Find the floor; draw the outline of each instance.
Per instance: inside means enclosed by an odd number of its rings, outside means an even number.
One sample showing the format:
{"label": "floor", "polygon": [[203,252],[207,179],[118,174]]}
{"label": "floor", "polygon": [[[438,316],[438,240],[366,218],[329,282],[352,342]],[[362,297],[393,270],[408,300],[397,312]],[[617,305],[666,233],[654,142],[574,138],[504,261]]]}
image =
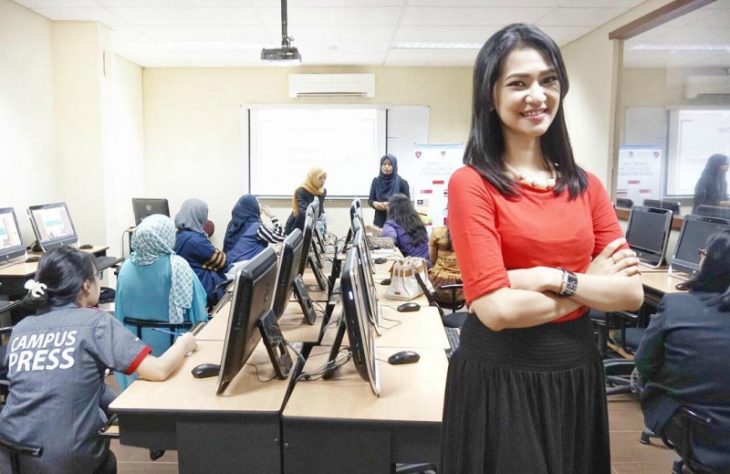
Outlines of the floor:
{"label": "floor", "polygon": [[[660,440],[652,439],[652,445],[646,446],[639,443],[639,439],[643,426],[643,421],[640,409],[637,401],[629,396],[614,396],[609,401],[609,410],[612,462],[612,474],[670,474],[672,465],[676,457],[674,453],[662,445]],[[112,444],[112,448],[117,457],[119,473],[163,473],[168,474],[177,472],[177,453],[173,451],[166,452],[164,456],[156,461],[150,461],[148,450],[122,446],[115,440]]]}

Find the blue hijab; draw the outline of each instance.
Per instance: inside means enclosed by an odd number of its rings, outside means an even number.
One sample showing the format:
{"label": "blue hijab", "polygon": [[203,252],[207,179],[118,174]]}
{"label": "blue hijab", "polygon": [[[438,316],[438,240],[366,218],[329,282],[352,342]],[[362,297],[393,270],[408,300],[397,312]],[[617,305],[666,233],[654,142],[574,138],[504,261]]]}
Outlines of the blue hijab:
{"label": "blue hijab", "polygon": [[[390,154],[385,154],[380,160],[379,174],[375,181],[375,200],[381,202],[388,201],[391,195],[399,193],[400,181],[398,174],[398,167],[396,157]],[[392,164],[393,170],[389,176],[382,173],[382,167],[385,160],[389,160]]]}
{"label": "blue hijab", "polygon": [[227,227],[224,242],[224,252],[228,252],[234,247],[242,233],[251,225],[260,222],[260,209],[256,197],[250,194],[247,194],[240,197],[233,209],[231,213],[232,218]]}

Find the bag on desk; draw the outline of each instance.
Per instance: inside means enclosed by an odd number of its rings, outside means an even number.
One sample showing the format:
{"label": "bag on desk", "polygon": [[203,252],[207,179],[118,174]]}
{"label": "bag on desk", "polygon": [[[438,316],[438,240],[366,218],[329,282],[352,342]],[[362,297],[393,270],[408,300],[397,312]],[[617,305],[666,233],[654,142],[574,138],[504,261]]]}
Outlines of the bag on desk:
{"label": "bag on desk", "polygon": [[392,237],[388,237],[374,236],[370,235],[366,236],[367,242],[368,247],[372,249],[393,249],[395,246],[395,241]]}
{"label": "bag on desk", "polygon": [[419,272],[424,282],[429,282],[426,261],[418,257],[408,257],[400,261],[396,261],[391,269],[391,282],[386,291],[385,297],[389,299],[404,300],[410,300],[424,294],[416,279],[415,274]]}

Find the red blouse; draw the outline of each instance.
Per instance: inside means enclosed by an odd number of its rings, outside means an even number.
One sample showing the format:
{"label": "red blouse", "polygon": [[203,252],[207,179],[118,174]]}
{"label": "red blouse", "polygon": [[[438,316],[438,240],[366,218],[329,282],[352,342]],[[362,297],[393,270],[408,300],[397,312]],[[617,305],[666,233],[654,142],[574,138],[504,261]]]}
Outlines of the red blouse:
{"label": "red blouse", "polygon": [[[587,173],[589,183],[586,191],[571,201],[567,189],[556,195],[550,190],[537,190],[520,184],[519,197],[505,197],[473,168],[464,166],[451,176],[448,188],[449,225],[464,284],[464,291],[468,302],[500,288],[509,287],[507,270],[539,266],[560,267],[577,272],[584,272],[592,259],[609,243],[623,235],[611,202],[601,182],[592,173]],[[581,308],[557,320],[561,322],[577,319],[585,309]]]}

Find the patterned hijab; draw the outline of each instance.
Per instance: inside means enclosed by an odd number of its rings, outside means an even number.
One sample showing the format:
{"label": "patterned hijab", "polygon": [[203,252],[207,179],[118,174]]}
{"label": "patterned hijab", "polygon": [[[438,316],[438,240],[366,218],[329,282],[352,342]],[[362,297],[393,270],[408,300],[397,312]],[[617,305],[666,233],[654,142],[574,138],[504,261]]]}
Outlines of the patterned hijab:
{"label": "patterned hijab", "polygon": [[175,227],[179,230],[185,229],[207,235],[206,231],[204,229],[208,216],[208,207],[206,203],[199,199],[194,198],[184,201],[180,210],[175,217]]}
{"label": "patterned hijab", "polygon": [[[379,174],[375,181],[375,200],[379,202],[386,202],[392,195],[400,192],[400,180],[398,174],[398,167],[396,157],[390,154],[385,154],[380,160]],[[387,160],[391,162],[393,169],[392,173],[389,175],[382,174],[382,169],[383,163]]]}
{"label": "patterned hijab", "polygon": [[[324,191],[324,187],[319,187],[318,180],[322,177],[327,178],[327,174],[323,169],[315,167],[308,172],[306,180],[298,187],[306,189],[307,191],[316,196],[321,196]],[[296,189],[292,198],[292,209],[294,215],[298,215],[299,211],[296,195]]]}
{"label": "patterned hijab", "polygon": [[229,252],[236,244],[241,234],[253,224],[260,222],[260,208],[256,197],[250,194],[245,194],[239,198],[231,213],[231,219],[227,227],[224,242],[224,252]]}
{"label": "patterned hijab", "polygon": [[196,278],[189,264],[182,258],[176,255],[173,250],[175,242],[175,227],[172,220],[166,216],[155,214],[144,219],[136,228],[132,236],[132,246],[134,250],[129,258],[135,265],[146,266],[152,264],[164,255],[170,255],[171,273],[171,288],[169,296],[169,305],[168,318],[171,323],[183,323],[185,311],[192,306],[193,292],[193,278]]}

